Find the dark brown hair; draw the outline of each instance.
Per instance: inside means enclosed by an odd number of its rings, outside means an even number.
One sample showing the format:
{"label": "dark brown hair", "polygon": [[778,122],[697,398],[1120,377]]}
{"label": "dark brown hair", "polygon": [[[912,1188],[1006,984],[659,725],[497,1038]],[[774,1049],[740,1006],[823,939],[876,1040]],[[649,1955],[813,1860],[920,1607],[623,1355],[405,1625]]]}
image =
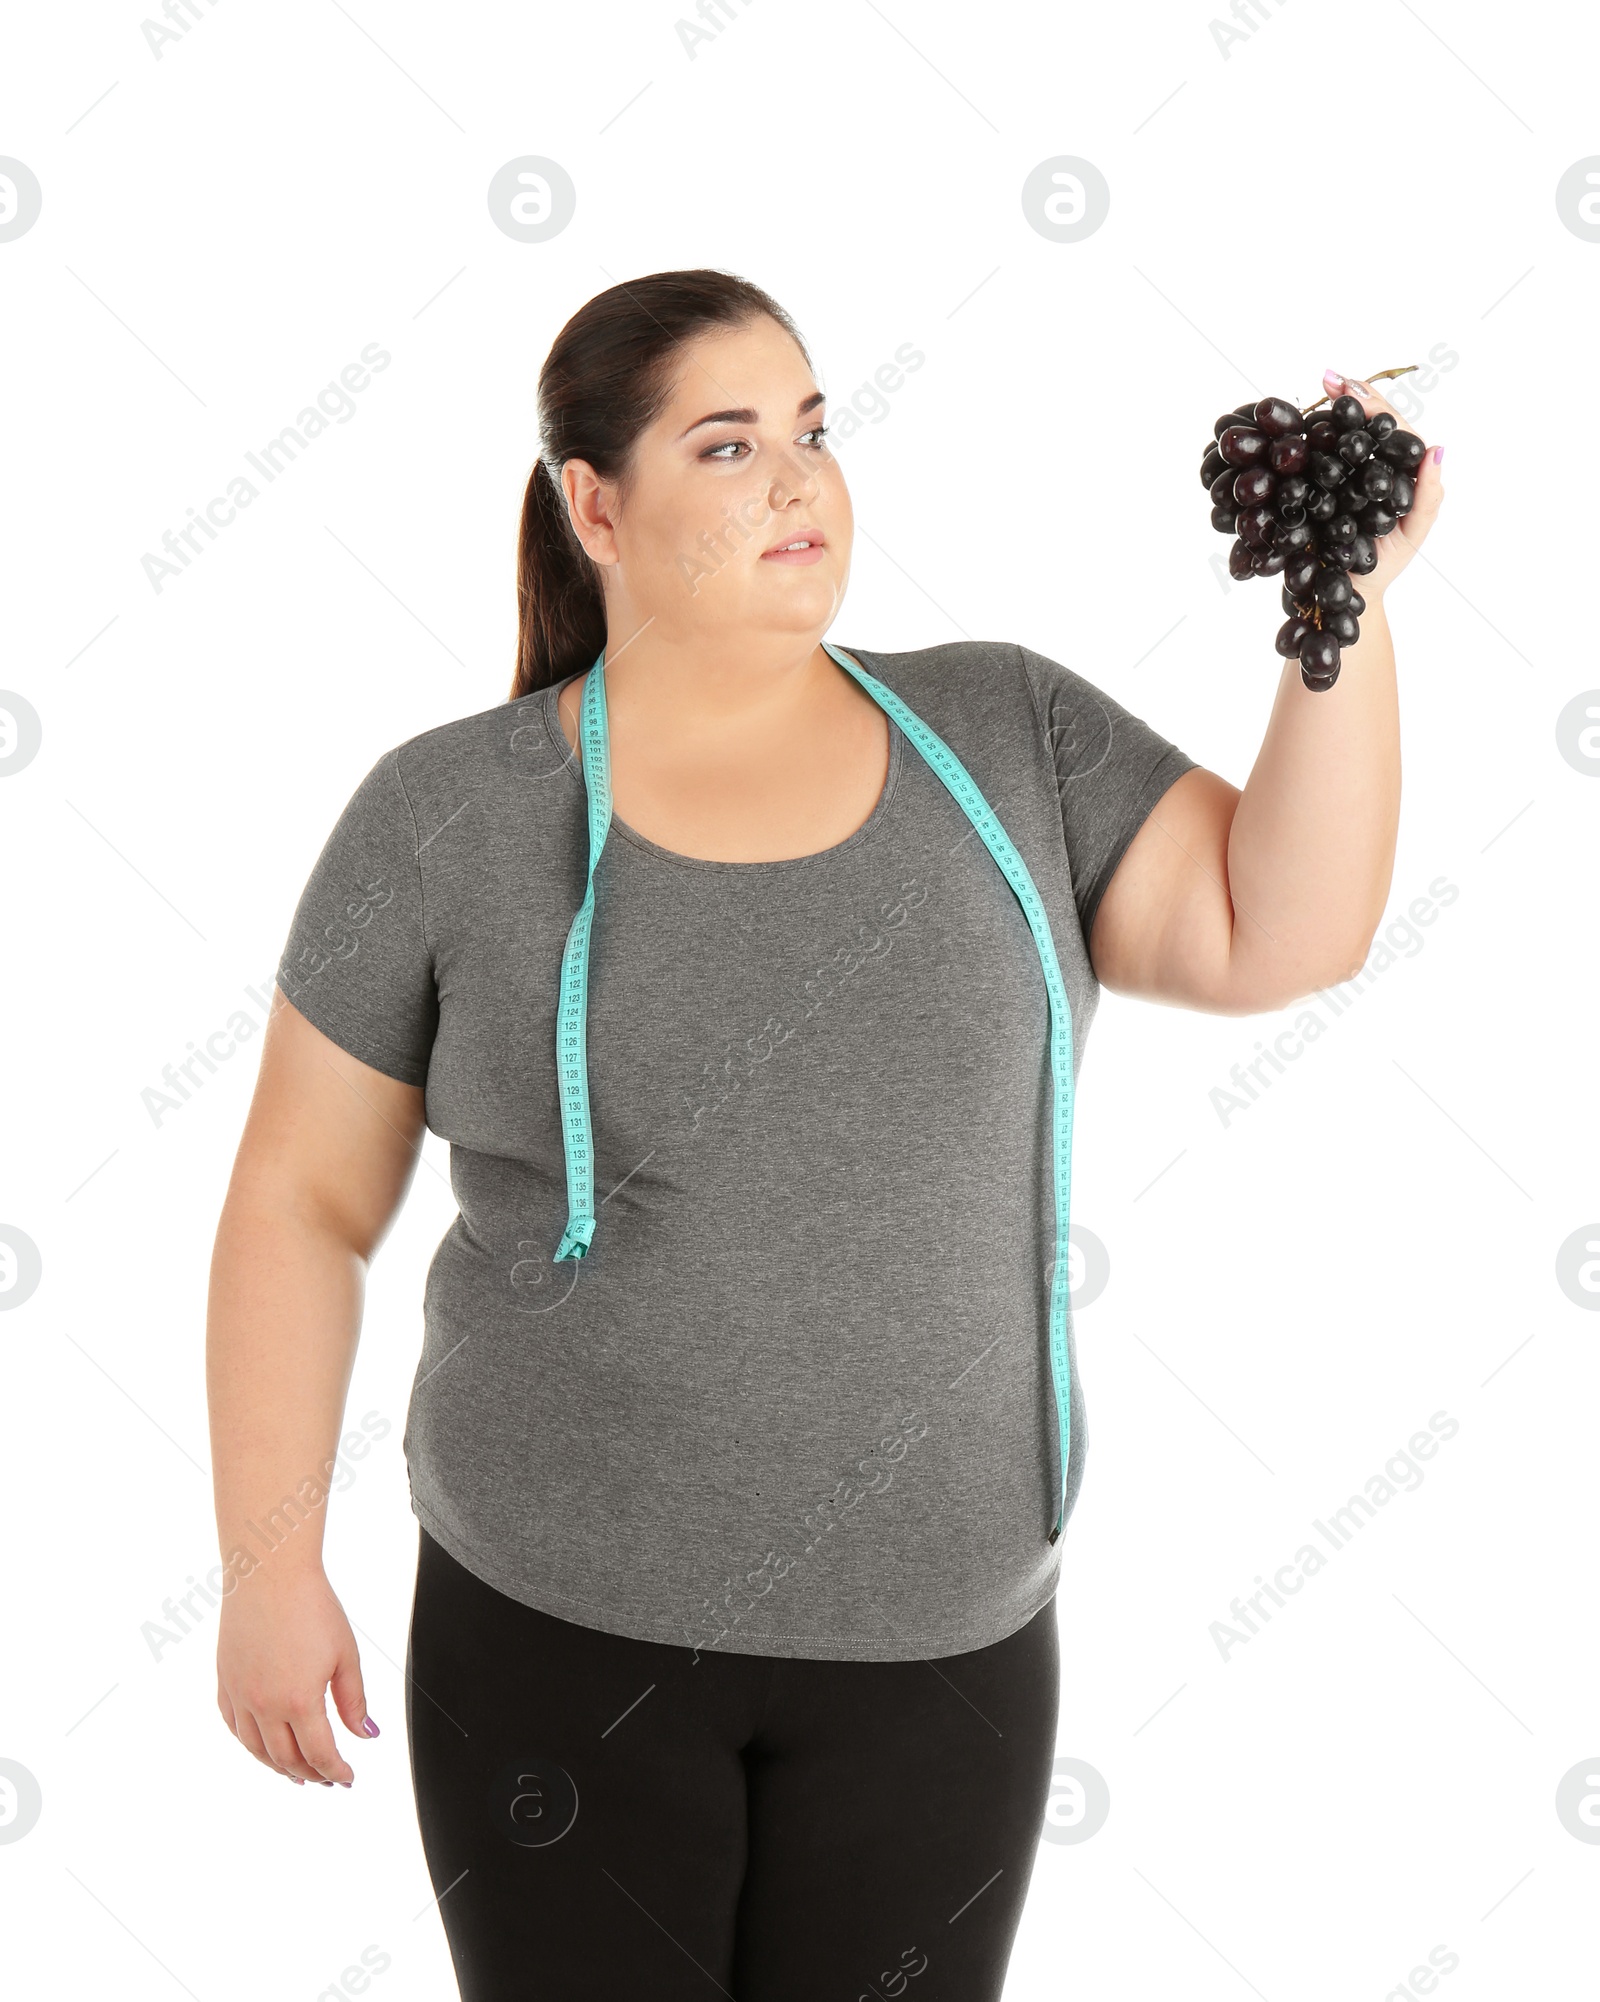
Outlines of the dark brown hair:
{"label": "dark brown hair", "polygon": [[542,450],[527,485],[520,525],[517,565],[518,641],[512,700],[591,667],[607,640],[600,571],[586,554],[572,529],[560,475],[567,458],[582,459],[625,497],[637,439],[667,404],[679,355],[686,343],[710,328],[737,328],[765,314],[788,332],[811,365],[798,329],[777,302],[752,282],[714,268],[659,272],[616,285],[590,299],[561,329],[541,370],[536,398]]}

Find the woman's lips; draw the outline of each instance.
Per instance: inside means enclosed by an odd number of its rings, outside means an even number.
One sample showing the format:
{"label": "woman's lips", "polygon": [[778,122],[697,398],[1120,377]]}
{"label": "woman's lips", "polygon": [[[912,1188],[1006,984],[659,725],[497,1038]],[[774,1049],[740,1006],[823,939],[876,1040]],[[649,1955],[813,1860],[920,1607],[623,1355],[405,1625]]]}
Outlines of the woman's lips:
{"label": "woman's lips", "polygon": [[825,553],[825,544],[811,542],[806,547],[795,549],[781,547],[764,552],[760,560],[787,565],[809,565],[820,561]]}

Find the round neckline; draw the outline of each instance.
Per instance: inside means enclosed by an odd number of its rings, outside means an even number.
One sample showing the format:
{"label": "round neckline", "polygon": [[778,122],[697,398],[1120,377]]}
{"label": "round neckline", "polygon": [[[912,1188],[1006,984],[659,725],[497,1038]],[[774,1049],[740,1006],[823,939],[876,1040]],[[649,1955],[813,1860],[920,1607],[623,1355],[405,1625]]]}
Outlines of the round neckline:
{"label": "round neckline", "polygon": [[[665,847],[623,821],[613,808],[610,830],[642,851],[678,867],[703,871],[748,872],[795,870],[827,862],[871,838],[887,814],[901,772],[904,737],[893,717],[883,711],[889,734],[889,760],[884,784],[872,811],[857,829],[836,844],[801,856],[748,861],[698,857]],[[580,762],[563,729],[557,708],[564,688],[582,678],[577,671],[543,690],[542,718],[554,748],[561,754],[562,768],[580,790],[586,790]]]}

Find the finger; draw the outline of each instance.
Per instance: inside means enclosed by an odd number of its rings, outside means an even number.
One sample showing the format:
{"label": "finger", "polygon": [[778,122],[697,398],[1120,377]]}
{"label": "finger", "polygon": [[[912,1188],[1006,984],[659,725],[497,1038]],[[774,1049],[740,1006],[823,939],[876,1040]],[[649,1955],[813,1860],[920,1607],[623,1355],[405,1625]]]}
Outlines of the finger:
{"label": "finger", "polygon": [[[252,1714],[247,1711],[239,1711],[237,1715],[236,1734],[241,1744],[262,1764],[275,1772],[282,1771],[266,1746],[261,1730]],[[284,1775],[293,1779],[294,1775]]]}
{"label": "finger", "polygon": [[358,1652],[352,1639],[347,1652],[340,1655],[330,1679],[330,1690],[340,1718],[352,1733],[363,1738],[376,1735],[376,1726],[372,1725],[367,1713],[365,1693]]}
{"label": "finger", "polygon": [[286,1719],[279,1717],[258,1720],[267,1751],[278,1768],[292,1777],[321,1783],[324,1777],[302,1757],[295,1735]]}
{"label": "finger", "polygon": [[319,1703],[305,1711],[291,1714],[288,1722],[295,1738],[299,1755],[317,1778],[348,1786],[353,1783],[354,1771],[339,1752],[323,1705]]}
{"label": "finger", "polygon": [[1427,451],[1415,475],[1415,494],[1412,508],[1400,521],[1395,532],[1402,536],[1414,548],[1419,547],[1431,528],[1441,505],[1443,490],[1441,463],[1444,447],[1435,445]]}

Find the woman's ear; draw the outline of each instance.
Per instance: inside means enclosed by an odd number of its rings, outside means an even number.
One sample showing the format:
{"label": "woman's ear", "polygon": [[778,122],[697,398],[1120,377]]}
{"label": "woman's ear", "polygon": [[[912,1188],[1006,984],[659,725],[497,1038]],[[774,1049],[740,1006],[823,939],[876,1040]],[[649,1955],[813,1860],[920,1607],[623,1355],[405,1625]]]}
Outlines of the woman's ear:
{"label": "woman's ear", "polygon": [[587,555],[598,564],[615,564],[619,559],[612,518],[615,504],[615,494],[613,484],[600,479],[587,461],[570,458],[562,467],[561,482],[574,532]]}

